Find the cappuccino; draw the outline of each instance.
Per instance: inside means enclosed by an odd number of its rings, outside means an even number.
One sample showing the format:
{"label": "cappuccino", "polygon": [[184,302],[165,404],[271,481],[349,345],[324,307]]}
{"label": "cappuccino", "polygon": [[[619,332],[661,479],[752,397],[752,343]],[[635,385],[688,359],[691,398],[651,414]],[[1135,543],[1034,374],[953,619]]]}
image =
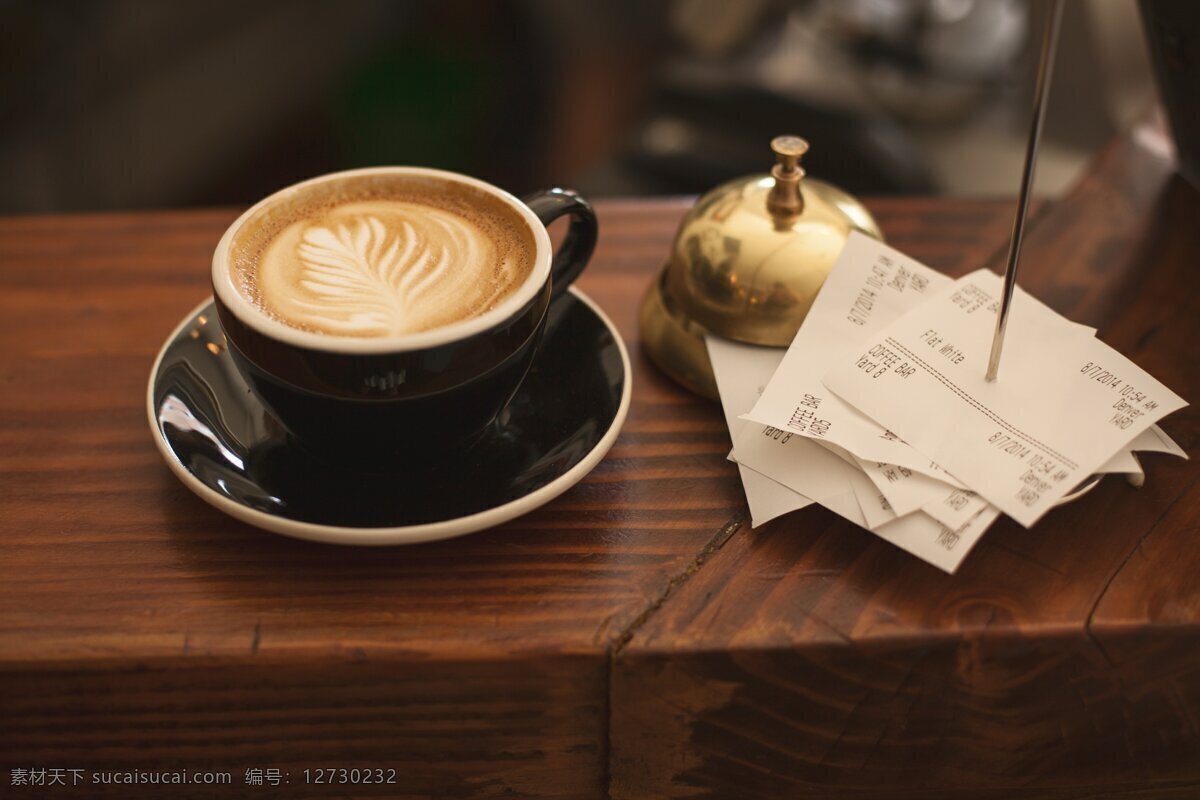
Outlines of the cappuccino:
{"label": "cappuccino", "polygon": [[403,335],[440,328],[484,314],[513,293],[531,275],[537,247],[532,230],[519,213],[501,199],[465,183],[423,175],[368,174],[301,188],[258,211],[235,235],[230,252],[231,277],[241,293],[260,313],[296,329],[334,336],[373,337]]}

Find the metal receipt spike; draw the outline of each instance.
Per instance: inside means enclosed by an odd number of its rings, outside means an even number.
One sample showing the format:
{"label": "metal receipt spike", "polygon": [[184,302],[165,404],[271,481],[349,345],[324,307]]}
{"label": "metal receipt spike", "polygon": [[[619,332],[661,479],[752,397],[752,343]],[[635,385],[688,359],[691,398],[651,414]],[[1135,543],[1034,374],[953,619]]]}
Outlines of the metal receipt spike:
{"label": "metal receipt spike", "polygon": [[1016,213],[1008,252],[1003,293],[998,313],[986,376],[987,381],[994,381],[998,371],[1016,279],[1017,270],[1024,227],[1034,176],[1036,158],[1054,63],[1062,11],[1062,0],[1051,0],[1049,18],[1042,45],[1038,71],[1033,113]]}

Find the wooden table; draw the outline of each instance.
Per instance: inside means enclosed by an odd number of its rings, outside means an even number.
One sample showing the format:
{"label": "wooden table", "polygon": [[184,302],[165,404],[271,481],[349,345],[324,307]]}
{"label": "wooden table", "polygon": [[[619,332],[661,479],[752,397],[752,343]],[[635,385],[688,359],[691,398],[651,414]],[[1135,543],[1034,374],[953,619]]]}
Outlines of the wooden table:
{"label": "wooden table", "polygon": [[[228,770],[232,786],[149,791],[147,797],[270,796],[272,789],[243,785],[246,769],[279,769],[291,780],[282,796],[901,798],[1195,797],[1200,787],[1200,493],[1195,464],[1151,455],[1144,489],[1114,479],[1030,529],[998,523],[955,576],[947,576],[815,507],[751,531],[718,407],[684,393],[652,368],[637,348],[636,303],[665,255],[685,200],[601,201],[602,243],[581,285],[613,316],[633,350],[635,398],[622,437],[592,476],[548,506],[497,530],[443,543],[385,550],[344,549],[289,540],[234,522],[196,498],[169,473],[152,444],[143,405],[148,370],[165,334],[206,294],[209,256],[233,210],[13,218],[0,221],[0,686],[0,795],[20,797],[50,791],[9,787],[10,769]],[[1200,193],[1174,177],[1148,128],[1112,145],[1068,198],[1040,208],[1029,235],[1022,283],[1057,309],[1086,324],[1186,398],[1200,399]],[[996,260],[1006,243],[1010,202],[951,199],[890,199],[869,203],[893,245],[953,275]],[[303,786],[304,768],[394,767],[395,787]],[[1163,425],[1195,457],[1200,413],[1188,408]],[[57,788],[63,797],[130,797],[128,786]]]}

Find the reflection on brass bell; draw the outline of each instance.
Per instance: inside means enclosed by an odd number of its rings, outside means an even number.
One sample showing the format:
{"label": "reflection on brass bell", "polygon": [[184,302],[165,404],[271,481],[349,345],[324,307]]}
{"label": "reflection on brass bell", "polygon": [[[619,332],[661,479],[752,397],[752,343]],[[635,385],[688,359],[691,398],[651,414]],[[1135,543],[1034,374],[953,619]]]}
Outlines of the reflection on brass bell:
{"label": "reflection on brass bell", "polygon": [[800,160],[809,143],[796,136],[779,136],[770,143],[778,161],[769,175],[747,176],[722,184],[701,197],[681,222],[665,266],[644,297],[640,311],[640,337],[646,352],[661,369],[688,389],[715,400],[718,393],[704,342],[706,332],[747,343],[783,347],[791,343],[852,229],[882,240],[882,235],[874,219],[858,200],[834,186],[805,176]]}

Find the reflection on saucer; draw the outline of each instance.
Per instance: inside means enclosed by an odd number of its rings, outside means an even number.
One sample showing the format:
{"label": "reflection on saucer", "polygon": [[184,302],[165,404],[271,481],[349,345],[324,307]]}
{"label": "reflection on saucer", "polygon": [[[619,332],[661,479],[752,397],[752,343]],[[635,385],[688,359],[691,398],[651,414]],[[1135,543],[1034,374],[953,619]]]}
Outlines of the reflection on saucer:
{"label": "reflection on saucer", "polygon": [[612,324],[587,297],[573,289],[556,303],[530,373],[509,405],[477,440],[414,462],[355,464],[311,452],[280,427],[251,393],[222,348],[215,356],[207,347],[215,330],[195,337],[198,320],[216,321],[210,301],[193,311],[169,338],[153,368],[148,393],[148,412],[155,441],[172,471],[201,498],[245,522],[290,536],[349,544],[394,544],[448,538],[500,524],[544,504],[582,479],[604,456],[618,435],[630,402],[629,360],[624,345]]}

